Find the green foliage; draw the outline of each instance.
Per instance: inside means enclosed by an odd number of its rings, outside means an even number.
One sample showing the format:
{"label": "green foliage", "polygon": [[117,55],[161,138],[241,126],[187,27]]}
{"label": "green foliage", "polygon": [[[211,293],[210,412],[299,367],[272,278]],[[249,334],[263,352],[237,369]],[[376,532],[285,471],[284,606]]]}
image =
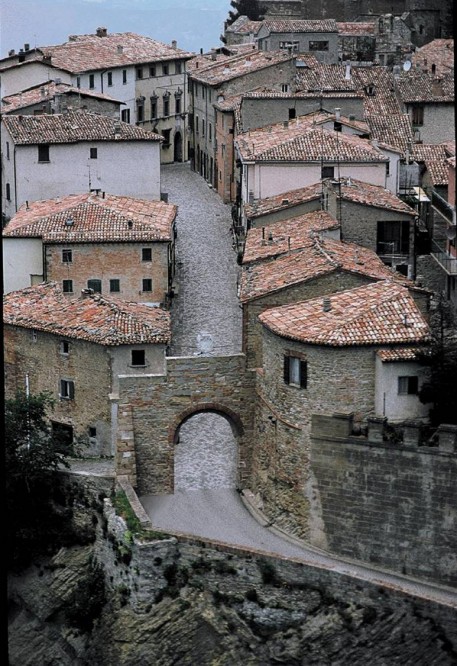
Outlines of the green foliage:
{"label": "green foliage", "polygon": [[421,362],[429,367],[430,373],[430,379],[420,388],[419,397],[423,404],[432,403],[433,407],[430,412],[430,418],[432,425],[436,427],[441,424],[457,424],[457,332],[455,315],[451,305],[443,296],[439,296],[431,312],[430,321],[432,333],[432,340],[429,354],[423,354],[420,358]]}
{"label": "green foliage", "polygon": [[240,16],[246,16],[251,20],[263,20],[263,8],[258,0],[231,0],[230,4],[234,9],[235,11],[229,10],[229,17],[226,22],[228,26],[235,22]]}

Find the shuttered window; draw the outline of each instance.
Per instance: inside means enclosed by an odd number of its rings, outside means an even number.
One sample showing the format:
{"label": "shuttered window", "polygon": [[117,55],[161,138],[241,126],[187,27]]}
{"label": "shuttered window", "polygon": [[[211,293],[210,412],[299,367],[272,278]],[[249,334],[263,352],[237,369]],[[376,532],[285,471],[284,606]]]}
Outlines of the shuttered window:
{"label": "shuttered window", "polygon": [[307,361],[293,356],[286,355],[284,358],[284,383],[302,388],[307,388]]}

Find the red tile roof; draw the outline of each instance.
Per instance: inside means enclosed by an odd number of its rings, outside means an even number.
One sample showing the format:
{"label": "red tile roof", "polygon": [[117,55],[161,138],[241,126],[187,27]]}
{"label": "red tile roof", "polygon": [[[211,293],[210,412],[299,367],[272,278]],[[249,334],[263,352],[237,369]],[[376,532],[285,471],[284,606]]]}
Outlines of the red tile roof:
{"label": "red tile roof", "polygon": [[330,311],[324,311],[322,297],[267,310],[258,317],[261,323],[279,336],[305,343],[340,347],[366,345],[409,344],[427,343],[430,338],[429,327],[408,290],[400,285],[386,280],[345,291],[336,293],[326,297],[330,302]]}
{"label": "red tile roof", "polygon": [[4,324],[45,332],[55,335],[88,341],[107,346],[160,343],[167,343],[171,340],[170,313],[160,308],[103,297],[98,293],[75,299],[68,299],[55,282],[42,284],[5,295],[3,303],[3,318]]}
{"label": "red tile roof", "polygon": [[415,67],[419,66],[425,70],[432,71],[432,66],[435,65],[435,74],[439,76],[454,70],[454,39],[435,39],[416,50],[412,57],[412,62]]}
{"label": "red tile roof", "polygon": [[231,32],[239,34],[252,34],[256,35],[262,25],[262,21],[257,21],[251,20],[246,16],[239,16],[232,24],[225,29],[225,32]]}
{"label": "red tile roof", "polygon": [[387,189],[380,186],[373,185],[353,178],[340,178],[340,184],[335,186],[338,198],[340,195],[342,199],[368,206],[385,209],[412,215],[416,215],[416,211]]}
{"label": "red tile roof", "polygon": [[359,90],[359,83],[351,76],[348,80],[346,77],[346,66],[338,64],[326,64],[317,62],[314,64],[308,63],[309,67],[299,69],[297,73],[298,86],[298,90],[302,92],[336,92],[338,91],[355,92]]}
{"label": "red tile roof", "polygon": [[338,30],[340,36],[375,36],[375,28],[374,23],[370,22],[337,22],[337,26]]}
{"label": "red tile roof", "polygon": [[72,94],[84,97],[90,97],[108,101],[114,103],[121,104],[122,102],[102,93],[98,93],[92,90],[77,88],[65,83],[56,84],[54,81],[48,81],[23,91],[3,98],[3,105],[1,108],[1,113],[13,113],[17,110],[26,107],[46,102],[54,99],[56,94],[62,94],[67,95]]}
{"label": "red tile roof", "polygon": [[192,58],[194,54],[171,46],[148,37],[129,32],[115,33],[100,37],[94,34],[80,35],[72,35],[66,43],[54,46],[41,47],[43,54],[51,57],[51,66],[75,73],[118,68],[152,62]]}
{"label": "red tile roof", "polygon": [[84,141],[163,141],[163,136],[109,117],[83,111],[70,111],[64,114],[20,115],[7,115],[2,118],[16,145],[26,145],[44,143],[54,144],[65,143],[74,143]]}
{"label": "red tile roof", "polygon": [[449,178],[448,167],[448,155],[447,142],[440,144],[414,144],[413,149],[412,156],[414,160],[425,163],[426,168],[428,172],[433,185],[448,185]]}
{"label": "red tile roof", "polygon": [[339,229],[339,224],[328,212],[319,210],[273,223],[264,228],[251,228],[247,234],[243,257],[244,264],[261,259],[269,258],[302,248],[308,244],[310,231],[322,231]]}
{"label": "red tile roof", "polygon": [[390,280],[397,283],[414,288],[414,283],[384,264],[381,260],[373,251],[355,244],[335,240],[328,238],[319,238],[317,234],[311,233],[299,249],[273,259],[243,266],[240,284],[240,298],[241,302],[251,301],[276,291],[337,271],[343,271],[361,275],[373,280]]}
{"label": "red tile roof", "polygon": [[[270,52],[264,51],[253,51],[248,53],[229,57],[224,57],[223,61],[202,60],[201,57],[196,59],[194,63],[190,63],[188,69],[189,75],[192,79],[211,86],[217,86],[228,81],[265,68],[288,61],[293,61],[294,57],[287,52],[281,51]],[[198,68],[194,67],[197,61],[199,64]]]}
{"label": "red tile roof", "polygon": [[383,362],[412,361],[417,360],[419,354],[424,353],[425,349],[423,348],[396,348],[398,349],[381,350],[377,352],[377,355],[381,360]]}
{"label": "red tile roof", "polygon": [[403,73],[397,78],[396,83],[400,97],[405,104],[412,103],[453,103],[455,100],[454,83],[454,77],[453,73],[443,74],[439,78],[430,74],[420,72],[416,70],[412,70],[409,72]]}
{"label": "red tile roof", "polygon": [[256,200],[252,203],[243,205],[245,214],[248,219],[254,219],[272,213],[290,208],[305,203],[320,199],[322,195],[322,184],[319,182],[306,187],[296,189],[274,196]]}
{"label": "red tile roof", "polygon": [[337,25],[335,19],[311,20],[281,19],[267,20],[269,19],[263,21],[263,25],[270,33],[318,33],[337,32]]}
{"label": "red tile roof", "polygon": [[238,136],[235,142],[238,147],[241,158],[247,161],[286,161],[319,162],[323,160],[327,162],[356,162],[361,163],[385,162],[389,159],[366,140],[355,136],[329,130],[322,127],[310,126],[308,121],[302,121],[301,117],[288,123],[272,125],[246,132]]}
{"label": "red tile roof", "polygon": [[[31,202],[23,205],[3,230],[3,237],[40,237],[46,243],[75,243],[171,241],[172,227],[177,211],[177,206],[160,201],[152,201],[106,194],[105,196],[90,193],[69,196],[55,199]],[[71,226],[66,223],[69,219],[73,220]]]}

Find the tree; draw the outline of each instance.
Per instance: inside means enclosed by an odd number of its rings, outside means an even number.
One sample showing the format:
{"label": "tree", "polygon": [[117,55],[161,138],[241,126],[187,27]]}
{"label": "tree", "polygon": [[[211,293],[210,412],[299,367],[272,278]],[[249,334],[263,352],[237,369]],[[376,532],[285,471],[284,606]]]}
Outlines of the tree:
{"label": "tree", "polygon": [[420,359],[423,364],[429,367],[430,375],[428,381],[424,383],[419,392],[419,398],[423,404],[432,403],[433,407],[430,412],[431,424],[436,427],[441,424],[457,424],[457,333],[455,315],[451,305],[443,295],[439,295],[431,310],[430,322],[432,337],[429,353],[423,354]]}
{"label": "tree", "polygon": [[259,0],[231,0],[231,5],[235,11],[229,10],[229,17],[226,22],[227,27],[232,24],[241,16],[246,16],[251,20],[263,20],[263,7],[260,5]]}

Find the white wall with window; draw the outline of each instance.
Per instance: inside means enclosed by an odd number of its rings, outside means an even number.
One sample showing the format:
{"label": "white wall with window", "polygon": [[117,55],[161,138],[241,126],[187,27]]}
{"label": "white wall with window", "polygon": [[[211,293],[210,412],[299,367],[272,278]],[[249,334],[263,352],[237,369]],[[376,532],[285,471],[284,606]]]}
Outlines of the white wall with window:
{"label": "white wall with window", "polygon": [[122,345],[110,348],[111,363],[112,371],[112,385],[114,394],[118,391],[119,383],[119,376],[134,376],[139,375],[164,376],[166,371],[166,345],[162,344],[145,344],[141,345]]}
{"label": "white wall with window", "polygon": [[425,405],[420,402],[418,395],[418,391],[426,379],[428,370],[415,361],[385,361],[379,353],[376,358],[375,385],[375,416],[386,417],[391,421],[401,421],[411,419],[427,419],[431,405]]}
{"label": "white wall with window", "polygon": [[36,278],[32,279],[32,276],[41,276],[41,282],[43,279],[43,252],[41,239],[29,238],[5,238],[2,239],[3,247],[3,287],[4,293],[7,293],[31,286],[37,282]]}

